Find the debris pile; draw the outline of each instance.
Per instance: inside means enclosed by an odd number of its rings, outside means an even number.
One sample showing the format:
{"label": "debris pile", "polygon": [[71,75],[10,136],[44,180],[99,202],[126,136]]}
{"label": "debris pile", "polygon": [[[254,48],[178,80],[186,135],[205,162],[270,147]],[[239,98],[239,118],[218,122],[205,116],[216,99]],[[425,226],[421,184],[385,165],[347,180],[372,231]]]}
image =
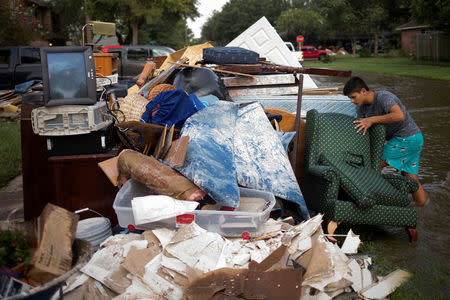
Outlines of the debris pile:
{"label": "debris pile", "polygon": [[[164,228],[145,231],[141,234],[132,233],[115,235],[106,240],[88,263],[82,267],[80,271],[67,280],[67,285],[64,289],[65,297],[83,297],[89,299],[96,297],[104,297],[118,299],[215,299],[226,296],[238,299],[271,299],[275,298],[292,299],[330,299],[344,293],[371,298],[383,298],[408,277],[408,273],[398,270],[377,282],[370,271],[371,259],[365,256],[344,253],[342,249],[328,240],[321,227],[322,215],[318,215],[296,226],[282,221],[269,220],[262,235],[258,238],[245,240],[240,238],[227,239],[216,233],[206,231],[194,223],[182,227],[177,231]],[[344,244],[352,254],[359,245],[358,237],[350,232]],[[354,244],[351,248],[347,243]]]}

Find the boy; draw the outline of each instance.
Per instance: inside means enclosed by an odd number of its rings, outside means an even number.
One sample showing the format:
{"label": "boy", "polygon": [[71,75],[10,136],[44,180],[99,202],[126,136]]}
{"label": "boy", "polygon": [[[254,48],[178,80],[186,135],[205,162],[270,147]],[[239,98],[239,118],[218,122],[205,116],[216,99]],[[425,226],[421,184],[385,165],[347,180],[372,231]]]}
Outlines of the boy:
{"label": "boy", "polygon": [[360,77],[352,77],[344,86],[343,93],[350,98],[351,102],[357,105],[357,116],[359,120],[354,121],[356,130],[365,134],[368,128],[377,123],[386,125],[386,138],[387,142],[383,150],[381,168],[389,165],[400,171],[402,175],[415,179],[418,183],[419,187],[417,191],[413,193],[413,198],[416,206],[424,206],[429,203],[426,194],[418,178],[419,159],[423,144],[423,138],[422,133],[397,96],[387,91],[370,91],[365,82]]}

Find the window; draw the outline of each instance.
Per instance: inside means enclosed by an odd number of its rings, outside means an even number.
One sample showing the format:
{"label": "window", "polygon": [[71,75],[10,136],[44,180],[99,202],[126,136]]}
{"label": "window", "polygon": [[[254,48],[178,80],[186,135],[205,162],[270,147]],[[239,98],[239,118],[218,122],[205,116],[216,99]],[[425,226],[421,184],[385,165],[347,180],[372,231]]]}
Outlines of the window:
{"label": "window", "polygon": [[11,52],[10,50],[0,50],[0,68],[8,68],[10,60]]}
{"label": "window", "polygon": [[131,60],[146,60],[149,58],[148,53],[148,49],[146,48],[129,48],[127,54],[127,58]]}
{"label": "window", "polygon": [[313,47],[311,47],[307,50],[311,51],[315,51],[315,48]]}
{"label": "window", "polygon": [[118,54],[118,57],[121,58],[122,50],[121,48],[110,48],[106,51],[109,53]]}
{"label": "window", "polygon": [[301,51],[307,51],[307,48],[305,47],[303,47],[302,46]]}
{"label": "window", "polygon": [[171,52],[169,50],[163,49],[152,49],[153,53],[153,56],[168,56]]}
{"label": "window", "polygon": [[40,50],[37,48],[22,48],[21,51],[21,63],[24,64],[40,64],[41,59],[40,58]]}

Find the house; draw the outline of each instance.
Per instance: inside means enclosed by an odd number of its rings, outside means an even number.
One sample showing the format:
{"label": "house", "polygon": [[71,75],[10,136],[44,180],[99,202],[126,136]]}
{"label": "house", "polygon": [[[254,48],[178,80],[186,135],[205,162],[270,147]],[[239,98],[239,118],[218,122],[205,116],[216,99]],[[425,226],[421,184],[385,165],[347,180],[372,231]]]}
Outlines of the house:
{"label": "house", "polygon": [[396,30],[401,31],[401,45],[402,45],[401,49],[405,51],[406,53],[410,53],[414,54],[415,52],[416,47],[415,40],[416,35],[422,33],[425,29],[429,27],[429,25],[421,25],[414,21],[410,21],[397,27]]}

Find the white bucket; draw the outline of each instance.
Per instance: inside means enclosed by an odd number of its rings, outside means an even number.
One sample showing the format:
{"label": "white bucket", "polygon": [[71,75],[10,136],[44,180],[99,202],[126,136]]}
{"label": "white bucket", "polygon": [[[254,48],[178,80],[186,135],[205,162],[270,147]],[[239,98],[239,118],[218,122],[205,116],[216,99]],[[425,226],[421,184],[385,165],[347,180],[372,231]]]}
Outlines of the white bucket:
{"label": "white bucket", "polygon": [[88,241],[92,245],[94,252],[98,249],[100,244],[107,238],[112,235],[111,226],[109,219],[102,217],[93,217],[95,218],[90,218],[79,221],[77,227],[76,238],[82,239]]}

